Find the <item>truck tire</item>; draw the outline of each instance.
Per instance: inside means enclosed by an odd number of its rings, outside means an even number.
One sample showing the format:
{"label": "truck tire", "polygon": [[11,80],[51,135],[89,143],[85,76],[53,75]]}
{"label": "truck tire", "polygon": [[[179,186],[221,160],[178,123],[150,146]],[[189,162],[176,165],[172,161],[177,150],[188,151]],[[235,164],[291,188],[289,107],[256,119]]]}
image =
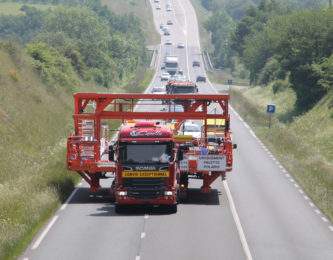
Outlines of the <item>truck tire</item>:
{"label": "truck tire", "polygon": [[177,213],[177,204],[173,204],[175,205],[171,205],[169,209],[170,213],[173,214]]}
{"label": "truck tire", "polygon": [[115,211],[117,214],[121,214],[124,213],[125,209],[125,206],[123,205],[116,204],[115,207]]}

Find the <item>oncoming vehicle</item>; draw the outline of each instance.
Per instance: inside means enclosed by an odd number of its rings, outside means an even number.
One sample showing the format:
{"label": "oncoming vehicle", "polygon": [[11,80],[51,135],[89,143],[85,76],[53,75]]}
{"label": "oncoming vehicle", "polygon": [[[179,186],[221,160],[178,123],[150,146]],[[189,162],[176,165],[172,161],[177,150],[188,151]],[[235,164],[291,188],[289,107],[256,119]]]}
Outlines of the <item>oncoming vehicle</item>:
{"label": "oncoming vehicle", "polygon": [[163,87],[153,87],[152,91],[150,91],[154,94],[166,94],[165,88]]}
{"label": "oncoming vehicle", "polygon": [[185,47],[184,43],[180,42],[179,42],[177,46],[177,48],[184,48]]}
{"label": "oncoming vehicle", "polygon": [[169,38],[167,41],[166,39],[165,45],[172,45],[172,42]]}
{"label": "oncoming vehicle", "polygon": [[200,139],[201,137],[201,129],[198,125],[191,122],[185,122],[181,127],[178,133],[178,134],[183,135],[190,135],[194,138],[196,139]]}
{"label": "oncoming vehicle", "polygon": [[163,74],[162,72],[160,76],[161,80],[169,80],[170,76],[170,74],[166,72],[163,72]]}
{"label": "oncoming vehicle", "polygon": [[198,75],[196,79],[196,82],[206,82],[206,77],[202,75]]}
{"label": "oncoming vehicle", "polygon": [[195,67],[200,67],[200,62],[198,61],[193,61],[192,66]]}
{"label": "oncoming vehicle", "polygon": [[167,25],[173,25],[173,24],[172,20],[168,20],[167,23]]}

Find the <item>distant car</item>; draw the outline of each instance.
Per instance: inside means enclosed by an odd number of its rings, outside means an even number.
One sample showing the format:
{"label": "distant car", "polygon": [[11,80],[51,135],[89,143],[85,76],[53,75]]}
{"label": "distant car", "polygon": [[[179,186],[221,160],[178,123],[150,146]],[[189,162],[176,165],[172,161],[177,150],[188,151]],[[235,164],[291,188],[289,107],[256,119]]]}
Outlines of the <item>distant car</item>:
{"label": "distant car", "polygon": [[159,4],[157,5],[156,6],[156,10],[161,10],[161,6]]}
{"label": "distant car", "polygon": [[198,139],[201,138],[201,131],[200,126],[191,122],[185,122],[181,127],[178,132],[179,135],[190,135],[194,138]]}
{"label": "distant car", "polygon": [[173,24],[172,20],[168,20],[167,23],[167,25],[173,25]]}
{"label": "distant car", "polygon": [[168,27],[165,25],[163,25],[162,29],[163,31],[168,30]]}
{"label": "distant car", "polygon": [[167,41],[166,39],[165,45],[172,45],[172,42],[169,38]]}
{"label": "distant car", "polygon": [[169,5],[166,9],[166,11],[170,12],[171,11],[172,11],[171,5],[170,7]]}
{"label": "distant car", "polygon": [[160,29],[163,29],[164,28],[164,24],[162,22],[160,25]]}
{"label": "distant car", "polygon": [[154,94],[166,94],[165,87],[153,87],[152,91],[150,91]]}
{"label": "distant car", "polygon": [[163,74],[162,72],[160,76],[161,80],[169,80],[170,78],[170,74],[166,72],[163,72]]}
{"label": "distant car", "polygon": [[184,48],[185,47],[184,43],[180,42],[179,42],[177,46],[177,48]]}
{"label": "distant car", "polygon": [[196,78],[196,82],[206,82],[206,77],[202,75],[198,75]]}
{"label": "distant car", "polygon": [[193,61],[192,66],[195,67],[200,67],[200,62],[198,61]]}
{"label": "distant car", "polygon": [[170,33],[168,29],[164,30],[164,35],[168,35],[166,36],[170,35]]}
{"label": "distant car", "polygon": [[159,3],[161,1],[159,0],[154,0],[154,3]]}
{"label": "distant car", "polygon": [[180,67],[178,67],[177,72],[178,74],[183,75],[183,69]]}
{"label": "distant car", "polygon": [[161,65],[161,69],[165,69],[165,64],[164,61]]}

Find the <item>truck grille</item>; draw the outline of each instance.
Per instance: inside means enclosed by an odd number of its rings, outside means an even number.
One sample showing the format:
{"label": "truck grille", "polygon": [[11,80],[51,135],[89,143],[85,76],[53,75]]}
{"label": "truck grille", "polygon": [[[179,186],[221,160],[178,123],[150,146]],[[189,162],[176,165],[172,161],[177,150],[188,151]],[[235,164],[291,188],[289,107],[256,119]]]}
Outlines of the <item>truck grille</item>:
{"label": "truck grille", "polygon": [[137,199],[153,199],[164,196],[165,186],[166,186],[166,182],[165,178],[129,178],[127,179],[123,179],[124,186],[128,187],[127,188],[127,194],[129,197],[133,197]]}

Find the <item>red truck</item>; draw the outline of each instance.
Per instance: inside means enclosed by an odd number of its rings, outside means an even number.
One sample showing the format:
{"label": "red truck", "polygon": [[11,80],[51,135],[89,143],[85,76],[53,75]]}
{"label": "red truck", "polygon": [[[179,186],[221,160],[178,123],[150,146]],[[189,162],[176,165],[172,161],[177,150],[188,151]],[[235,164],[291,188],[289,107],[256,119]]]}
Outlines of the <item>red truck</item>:
{"label": "red truck", "polygon": [[[201,188],[201,193],[211,193],[210,185],[220,176],[224,177],[226,172],[232,170],[232,151],[235,147],[232,143],[230,132],[230,117],[228,107],[229,95],[204,95],[198,94],[184,95],[130,94],[90,93],[78,93],[74,95],[75,109],[74,119],[75,133],[68,138],[67,147],[67,168],[80,174],[90,185],[90,192],[97,192],[100,187],[100,180],[106,177],[108,172],[113,172],[115,176],[110,189],[111,197],[115,197],[115,207],[117,212],[130,205],[143,204],[166,206],[173,212],[177,212],[177,205],[179,198],[183,199],[187,198],[188,183],[190,178],[203,179],[203,184]],[[182,124],[189,119],[202,122],[202,135],[195,145],[191,136],[177,135]],[[109,129],[106,120],[117,120],[122,119],[122,125],[118,131],[115,141],[109,140]],[[166,100],[169,106],[182,100],[184,109],[180,113],[169,109],[166,113],[160,110],[160,103],[155,100]],[[223,137],[220,131],[215,133],[216,139],[208,123],[211,119],[217,122],[224,122]],[[172,130],[169,126],[158,123],[169,120],[177,120]],[[135,105],[139,107],[148,107],[150,112],[145,112],[139,109],[134,109]]]}

